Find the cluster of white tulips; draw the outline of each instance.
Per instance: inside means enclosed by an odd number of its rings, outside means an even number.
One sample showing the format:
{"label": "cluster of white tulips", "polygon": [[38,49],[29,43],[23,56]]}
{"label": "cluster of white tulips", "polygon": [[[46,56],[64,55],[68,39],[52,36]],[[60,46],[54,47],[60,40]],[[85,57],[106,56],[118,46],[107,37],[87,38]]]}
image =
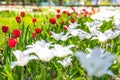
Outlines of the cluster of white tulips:
{"label": "cluster of white tulips", "polygon": [[[65,47],[61,45],[57,44],[47,43],[43,40],[39,41],[37,41],[31,45],[29,45],[26,47],[27,49],[23,51],[17,50],[12,53],[16,56],[17,60],[18,61],[13,61],[11,64],[12,68],[14,68],[16,66],[25,66],[30,60],[34,59],[38,59],[42,61],[48,62],[49,61],[55,57],[61,57],[59,58],[64,57],[70,54],[72,54],[73,56],[73,52],[69,49],[75,46],[73,45],[65,46]],[[58,61],[60,63],[64,66],[68,65],[70,65],[65,63],[67,62],[62,61],[64,62]],[[65,61],[70,62],[71,60],[69,56],[67,61],[67,59],[65,59]],[[35,53],[35,55],[31,55],[31,53]]]}

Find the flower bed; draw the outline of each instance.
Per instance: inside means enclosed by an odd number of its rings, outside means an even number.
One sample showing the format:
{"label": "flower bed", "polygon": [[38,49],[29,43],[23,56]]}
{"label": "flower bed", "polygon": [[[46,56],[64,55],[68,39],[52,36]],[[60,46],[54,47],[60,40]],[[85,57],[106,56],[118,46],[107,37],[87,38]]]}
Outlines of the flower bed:
{"label": "flower bed", "polygon": [[119,11],[120,7],[100,7],[96,8],[90,7],[56,7],[50,7],[45,10],[40,10],[44,12],[42,12],[20,11],[21,12],[5,11],[0,12],[0,23],[1,29],[0,34],[1,32],[0,38],[1,36],[0,43],[0,64],[1,62],[0,69],[1,69],[0,76],[1,80],[21,80],[25,79],[29,80],[54,80],[52,79],[61,80],[87,80],[91,79],[92,80],[100,80],[105,79],[103,80],[117,79],[119,74],[119,60],[120,40],[119,42],[120,36],[120,26],[119,17],[120,13]]}

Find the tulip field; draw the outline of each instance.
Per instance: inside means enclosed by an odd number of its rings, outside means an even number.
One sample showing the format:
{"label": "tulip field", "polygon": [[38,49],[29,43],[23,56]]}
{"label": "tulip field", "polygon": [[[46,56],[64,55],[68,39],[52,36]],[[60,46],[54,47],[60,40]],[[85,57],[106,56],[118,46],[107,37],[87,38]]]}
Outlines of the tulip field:
{"label": "tulip field", "polygon": [[23,11],[20,7],[18,12],[17,8],[13,11],[6,9],[0,11],[0,80],[120,80],[120,7],[51,7],[41,8],[37,7],[35,12],[32,8],[25,8],[25,6]]}

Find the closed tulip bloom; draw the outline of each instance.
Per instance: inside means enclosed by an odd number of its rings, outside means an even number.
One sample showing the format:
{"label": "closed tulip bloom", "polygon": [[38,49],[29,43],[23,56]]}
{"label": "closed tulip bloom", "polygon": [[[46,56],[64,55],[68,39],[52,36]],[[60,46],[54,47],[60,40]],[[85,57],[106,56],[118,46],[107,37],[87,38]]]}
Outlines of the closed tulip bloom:
{"label": "closed tulip bloom", "polygon": [[61,16],[62,15],[58,14],[57,13],[56,18],[60,18]]}
{"label": "closed tulip bloom", "polygon": [[32,18],[32,22],[35,23],[36,23],[37,19],[36,18]]}
{"label": "closed tulip bloom", "polygon": [[56,13],[60,13],[60,9],[55,10],[58,12]]}
{"label": "closed tulip bloom", "polygon": [[25,16],[25,12],[21,12],[20,14],[22,18],[23,17]]}
{"label": "closed tulip bloom", "polygon": [[21,23],[21,18],[18,16],[15,18],[18,23]]}
{"label": "closed tulip bloom", "polygon": [[10,48],[14,48],[16,46],[17,42],[15,39],[11,38],[9,38],[8,41],[8,45]]}
{"label": "closed tulip bloom", "polygon": [[74,17],[73,19],[72,17],[71,22],[74,23],[75,21]]}
{"label": "closed tulip bloom", "polygon": [[35,41],[36,39],[36,32],[35,34],[33,31],[32,36],[34,39]]}
{"label": "closed tulip bloom", "polygon": [[3,33],[7,33],[8,31],[8,26],[2,26],[2,31]]}
{"label": "closed tulip bloom", "polygon": [[20,37],[21,33],[21,31],[17,29],[16,29],[14,30],[13,30],[12,34],[14,38],[16,38]]}
{"label": "closed tulip bloom", "polygon": [[49,21],[51,24],[56,24],[56,19],[54,18],[50,18]]}
{"label": "closed tulip bloom", "polygon": [[64,30],[67,30],[67,26],[65,24],[63,27]]}
{"label": "closed tulip bloom", "polygon": [[41,28],[36,28],[35,31],[37,34],[41,33]]}

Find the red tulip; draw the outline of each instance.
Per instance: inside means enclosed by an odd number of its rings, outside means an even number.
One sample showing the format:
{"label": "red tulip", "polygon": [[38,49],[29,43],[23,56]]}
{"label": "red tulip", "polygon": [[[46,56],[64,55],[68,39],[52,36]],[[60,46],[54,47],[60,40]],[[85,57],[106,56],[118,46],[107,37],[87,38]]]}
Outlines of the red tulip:
{"label": "red tulip", "polygon": [[60,13],[60,9],[55,10],[58,12],[56,13]]}
{"label": "red tulip", "polygon": [[63,27],[65,31],[66,29],[67,31],[67,26],[66,25]]}
{"label": "red tulip", "polygon": [[74,17],[73,19],[72,17],[71,22],[74,23],[75,21]]}
{"label": "red tulip", "polygon": [[21,19],[18,15],[16,18],[16,21],[19,23],[21,23]]}
{"label": "red tulip", "polygon": [[21,33],[21,31],[16,29],[15,30],[14,29],[12,33],[13,37],[17,38],[20,37]]}
{"label": "red tulip", "polygon": [[41,33],[41,28],[36,28],[35,31],[37,34]]}
{"label": "red tulip", "polygon": [[3,33],[7,33],[8,31],[8,26],[2,26],[2,31]]}
{"label": "red tulip", "polygon": [[87,11],[84,12],[84,17],[88,17],[86,16],[90,13]]}
{"label": "red tulip", "polygon": [[36,39],[36,32],[35,34],[33,31],[32,36],[34,39],[35,41]]}
{"label": "red tulip", "polygon": [[66,21],[62,20],[62,24],[64,24],[64,22]]}
{"label": "red tulip", "polygon": [[35,23],[36,23],[37,19],[36,18],[32,18],[32,22]]}
{"label": "red tulip", "polygon": [[9,38],[8,41],[8,46],[11,48],[15,47],[17,43],[17,41],[15,39],[11,38]]}
{"label": "red tulip", "polygon": [[20,14],[22,18],[23,17],[25,16],[25,12],[21,12]]}
{"label": "red tulip", "polygon": [[66,14],[67,12],[68,11],[63,11],[63,14]]}
{"label": "red tulip", "polygon": [[82,11],[86,11],[86,9],[82,9]]}
{"label": "red tulip", "polygon": [[52,35],[52,32],[50,30],[49,34]]}
{"label": "red tulip", "polygon": [[72,15],[68,12],[66,12],[67,16],[68,16]]}
{"label": "red tulip", "polygon": [[58,14],[56,16],[57,18],[61,18],[59,17],[62,15]]}
{"label": "red tulip", "polygon": [[51,24],[56,24],[56,19],[54,18],[50,18],[49,21]]}

